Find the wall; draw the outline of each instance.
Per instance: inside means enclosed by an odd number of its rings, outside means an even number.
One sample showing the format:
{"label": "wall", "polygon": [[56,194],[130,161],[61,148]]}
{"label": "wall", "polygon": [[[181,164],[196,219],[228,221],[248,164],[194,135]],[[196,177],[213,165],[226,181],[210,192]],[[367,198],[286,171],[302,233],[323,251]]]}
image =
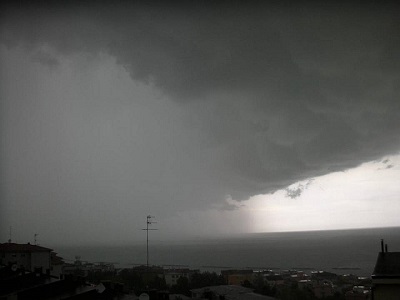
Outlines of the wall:
{"label": "wall", "polygon": [[22,266],[27,270],[31,270],[30,267],[30,253],[23,253],[17,252],[15,253],[2,253],[0,257],[0,261],[1,263],[6,265],[10,263],[16,263],[18,268]]}
{"label": "wall", "polygon": [[50,257],[50,252],[33,252],[31,255],[31,268],[32,272],[36,267],[42,267],[42,271],[45,272],[51,269],[50,264],[51,264]]}
{"label": "wall", "polygon": [[177,282],[180,277],[184,277],[189,278],[188,274],[186,273],[174,273],[170,272],[172,273],[165,273],[164,275],[165,281],[168,286],[171,286],[177,284]]}
{"label": "wall", "polygon": [[374,286],[373,293],[373,299],[376,300],[399,300],[400,298],[400,285],[396,284],[377,284]]}

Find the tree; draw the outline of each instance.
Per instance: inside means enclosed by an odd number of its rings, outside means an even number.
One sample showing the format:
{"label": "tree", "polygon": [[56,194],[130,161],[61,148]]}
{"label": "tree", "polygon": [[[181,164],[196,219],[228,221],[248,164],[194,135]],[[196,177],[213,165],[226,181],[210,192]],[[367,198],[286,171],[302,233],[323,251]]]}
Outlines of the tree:
{"label": "tree", "polygon": [[214,272],[210,273],[211,272],[206,272],[202,273],[193,273],[190,279],[190,285],[192,289],[195,288],[200,288],[208,286],[220,285],[224,285],[225,283],[224,279],[222,275],[218,275]]}
{"label": "tree", "polygon": [[183,277],[179,277],[176,284],[171,287],[170,292],[174,294],[183,294],[187,296],[190,296],[190,286],[188,278],[181,276]]}

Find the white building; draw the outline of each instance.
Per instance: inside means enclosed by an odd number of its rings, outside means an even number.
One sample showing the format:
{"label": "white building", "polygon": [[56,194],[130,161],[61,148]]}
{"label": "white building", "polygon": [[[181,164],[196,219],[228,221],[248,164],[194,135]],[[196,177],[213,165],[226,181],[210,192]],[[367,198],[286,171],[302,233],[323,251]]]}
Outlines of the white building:
{"label": "white building", "polygon": [[179,278],[184,277],[188,279],[189,279],[190,271],[189,269],[170,269],[164,271],[164,275],[165,281],[168,286],[176,285]]}
{"label": "white building", "polygon": [[35,245],[27,244],[18,244],[9,242],[11,243],[6,243],[0,244],[0,264],[5,265],[10,265],[16,268],[22,268],[28,271],[34,271],[40,268],[41,272],[50,274],[51,268],[51,255],[52,249],[47,248]]}

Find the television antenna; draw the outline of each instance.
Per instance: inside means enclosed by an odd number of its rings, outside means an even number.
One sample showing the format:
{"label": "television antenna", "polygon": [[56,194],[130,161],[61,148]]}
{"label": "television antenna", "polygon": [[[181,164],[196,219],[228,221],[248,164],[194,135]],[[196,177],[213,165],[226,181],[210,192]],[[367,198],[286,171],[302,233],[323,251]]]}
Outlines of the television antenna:
{"label": "television antenna", "polygon": [[146,255],[147,260],[146,264],[148,269],[149,267],[149,231],[152,230],[157,230],[159,229],[148,228],[150,227],[148,226],[153,224],[158,223],[152,220],[153,219],[156,217],[149,215],[145,218],[147,219],[146,224],[146,228],[141,230],[145,230],[146,232],[147,239],[146,240],[146,251],[147,257]]}

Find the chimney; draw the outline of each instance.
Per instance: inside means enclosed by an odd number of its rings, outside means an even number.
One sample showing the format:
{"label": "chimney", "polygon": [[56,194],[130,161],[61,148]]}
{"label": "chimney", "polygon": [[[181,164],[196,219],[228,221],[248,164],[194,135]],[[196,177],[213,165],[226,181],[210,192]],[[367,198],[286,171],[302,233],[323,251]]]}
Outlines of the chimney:
{"label": "chimney", "polygon": [[384,241],[385,240],[381,239],[381,252],[384,253]]}

